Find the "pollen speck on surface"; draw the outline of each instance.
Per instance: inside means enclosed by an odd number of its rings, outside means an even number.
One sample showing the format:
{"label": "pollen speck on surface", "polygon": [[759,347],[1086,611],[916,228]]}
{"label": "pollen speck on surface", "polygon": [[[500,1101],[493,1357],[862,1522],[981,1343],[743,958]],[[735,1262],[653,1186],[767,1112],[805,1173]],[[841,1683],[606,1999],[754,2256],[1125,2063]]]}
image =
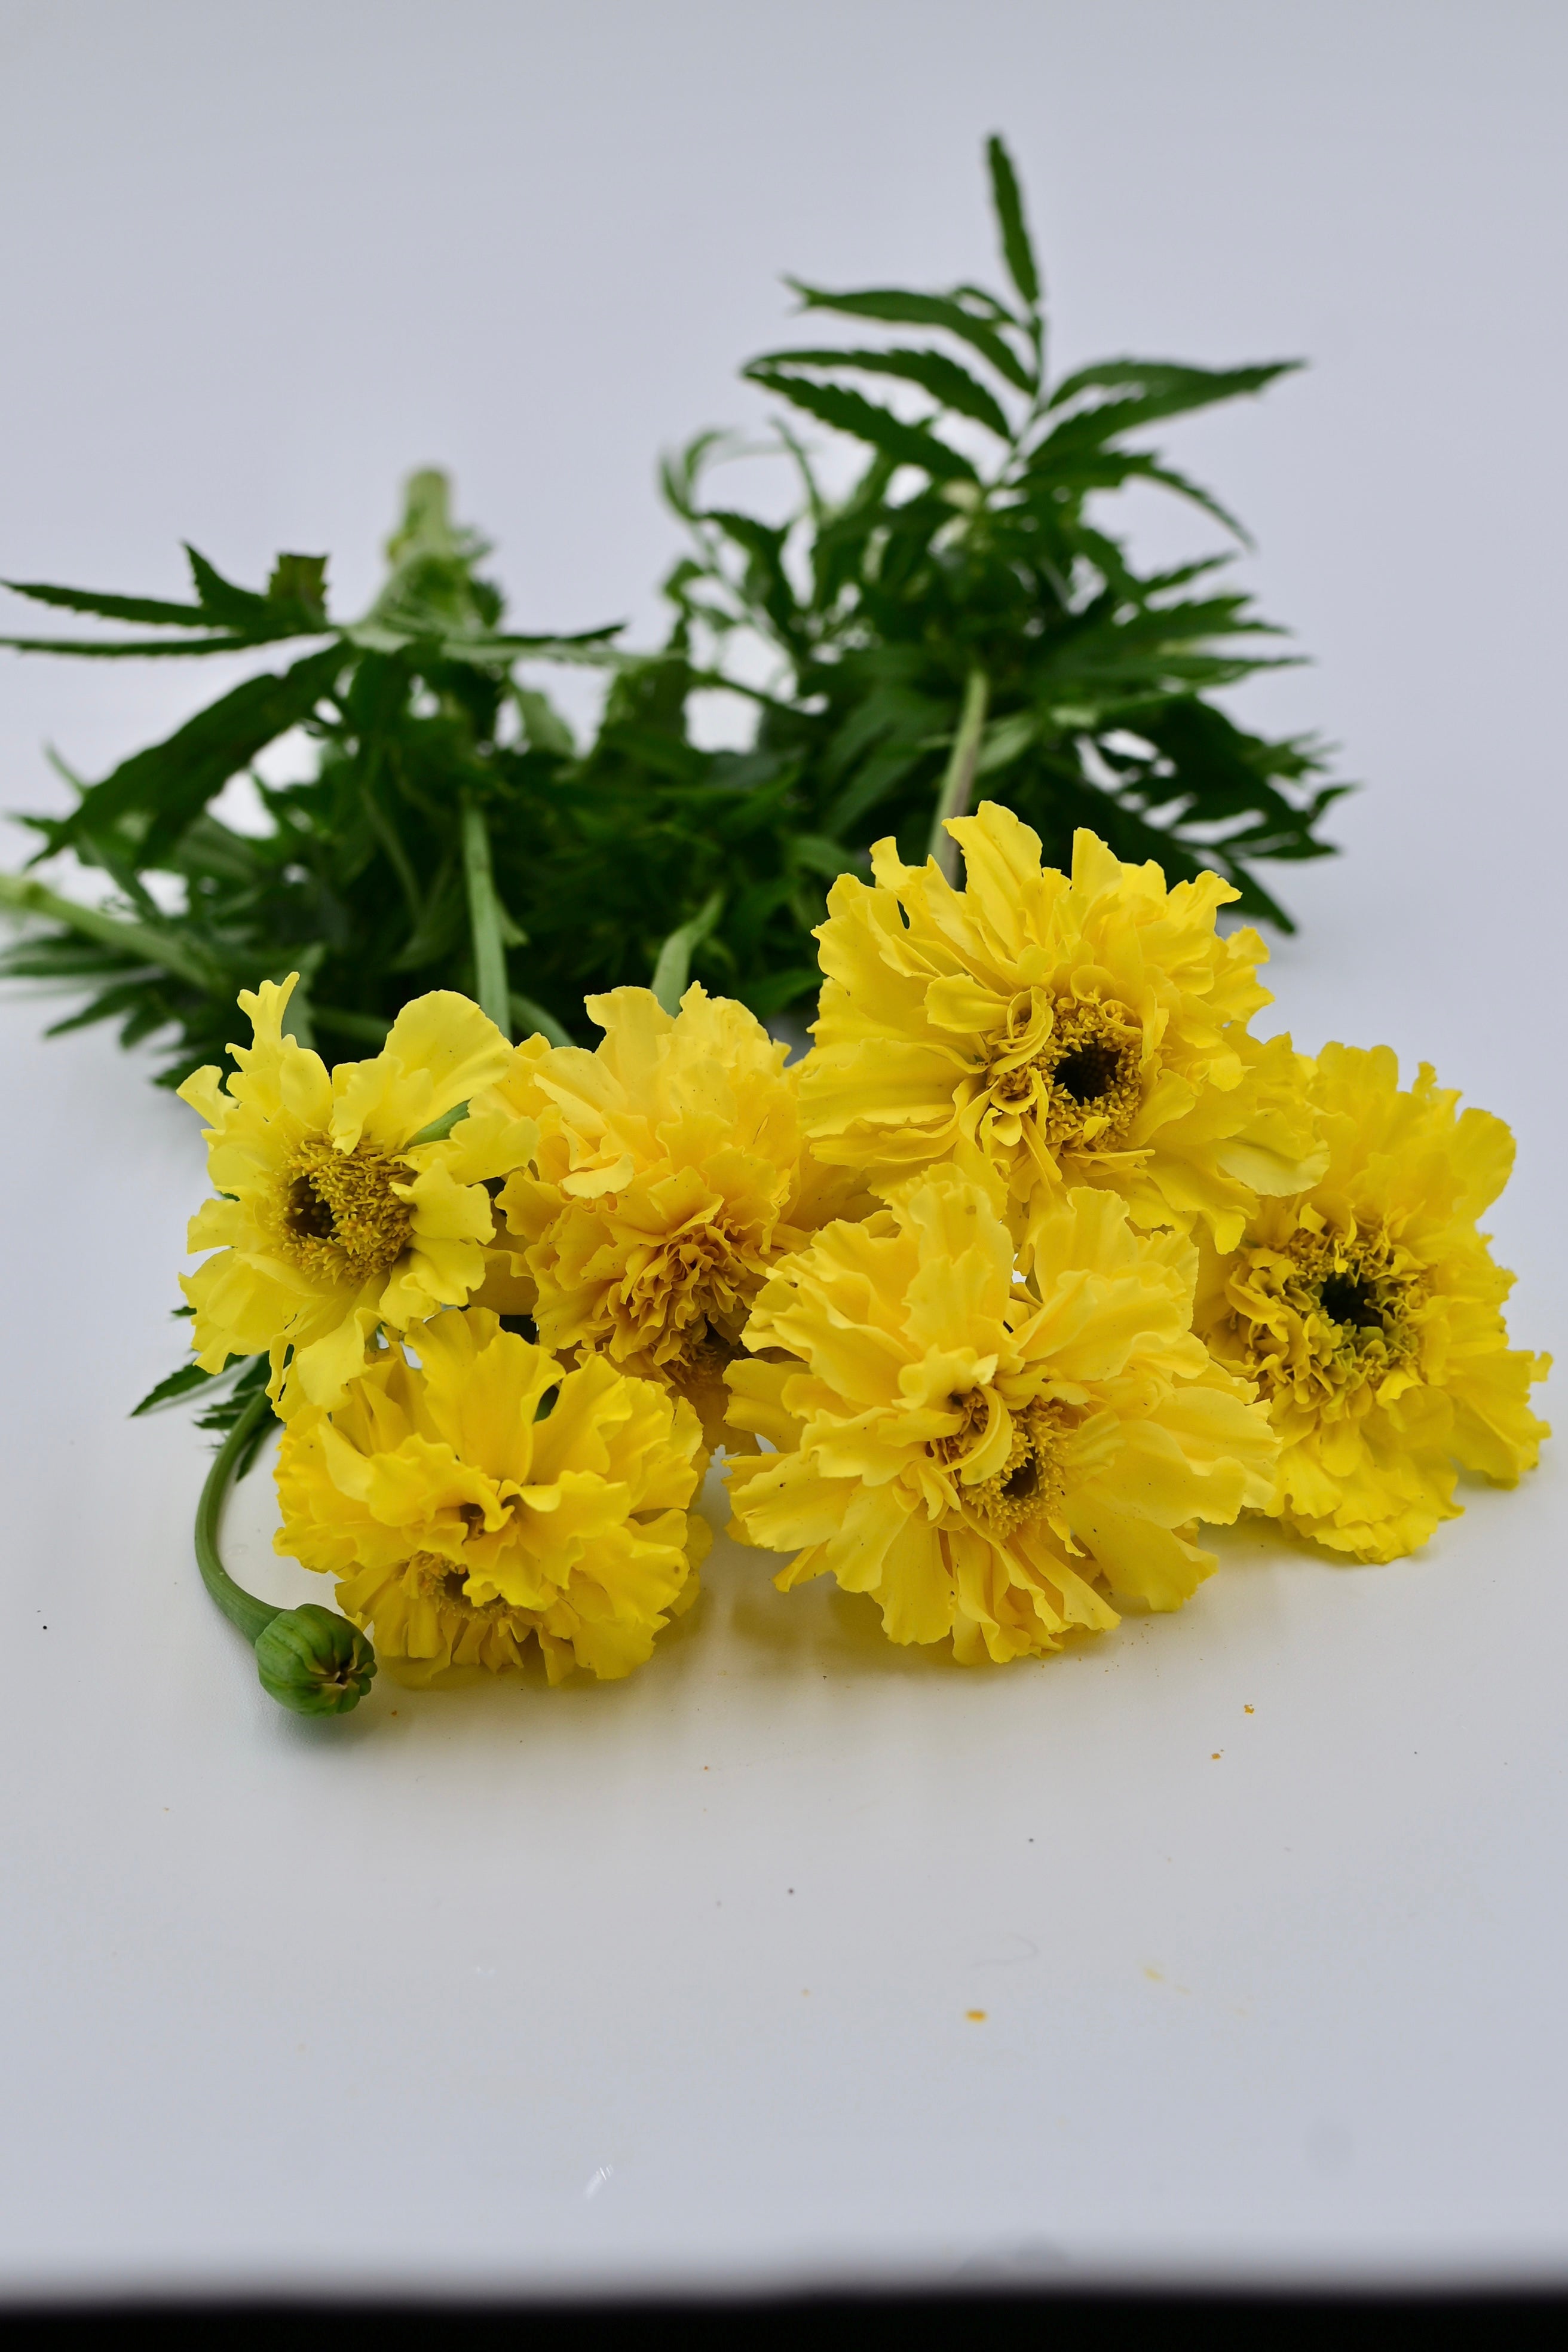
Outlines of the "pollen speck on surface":
{"label": "pollen speck on surface", "polygon": [[981,2009],[971,2009],[965,2011],[966,2019],[971,2021],[986,2021],[988,2012]]}

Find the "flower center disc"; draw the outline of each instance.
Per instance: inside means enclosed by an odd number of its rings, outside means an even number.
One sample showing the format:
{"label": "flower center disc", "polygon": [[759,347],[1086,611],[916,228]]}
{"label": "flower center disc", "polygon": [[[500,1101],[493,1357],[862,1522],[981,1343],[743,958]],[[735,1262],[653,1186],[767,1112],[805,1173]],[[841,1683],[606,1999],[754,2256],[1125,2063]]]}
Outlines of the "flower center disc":
{"label": "flower center disc", "polygon": [[1033,1114],[1051,1150],[1118,1149],[1131,1127],[1142,1100],[1142,1033],[1139,1024],[1120,1006],[1067,999],[1057,1001],[1051,1034],[1038,1053],[1020,1062],[1005,1048],[996,1055],[986,1083],[993,1108],[1005,1117]]}
{"label": "flower center disc", "polygon": [[412,1207],[393,1191],[394,1182],[408,1182],[413,1173],[405,1161],[363,1141],[348,1153],[339,1152],[324,1137],[303,1141],[284,1171],[279,1235],[285,1255],[316,1279],[330,1284],[369,1279],[387,1273],[409,1243],[413,1220]]}
{"label": "flower center disc", "polygon": [[1391,1372],[1410,1368],[1420,1356],[1420,1334],[1415,1314],[1426,1294],[1421,1275],[1385,1232],[1356,1234],[1297,1234],[1283,1257],[1259,1253],[1252,1264],[1247,1284],[1273,1306],[1270,1312],[1236,1312],[1232,1322],[1243,1347],[1239,1368],[1268,1394],[1293,1392],[1300,1402],[1313,1397],[1320,1411],[1364,1389],[1375,1391]]}
{"label": "flower center disc", "polygon": [[[972,1486],[957,1481],[957,1492],[963,1504],[978,1514],[994,1535],[1004,1536],[1025,1522],[1055,1514],[1062,1501],[1062,1475],[1058,1444],[1059,1427],[1050,1407],[1036,1404],[1014,1415],[1012,1445],[1006,1464],[989,1478]],[[963,1427],[951,1436],[931,1441],[929,1451],[950,1468],[965,1459],[982,1439],[987,1418],[984,1394],[978,1391],[952,1402],[964,1415]]]}

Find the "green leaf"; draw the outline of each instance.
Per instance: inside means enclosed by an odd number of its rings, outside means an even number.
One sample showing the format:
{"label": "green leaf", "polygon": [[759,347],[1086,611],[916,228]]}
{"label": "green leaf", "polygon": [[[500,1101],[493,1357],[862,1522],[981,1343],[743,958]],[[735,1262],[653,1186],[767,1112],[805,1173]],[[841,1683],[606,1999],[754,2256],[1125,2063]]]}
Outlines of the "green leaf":
{"label": "green leaf", "polygon": [[660,949],[650,982],[651,990],[662,1009],[673,1018],[679,1012],[680,999],[687,987],[691,952],[711,932],[723,908],[724,892],[716,889],[695,918],[670,933]]}
{"label": "green leaf", "polygon": [[1244,525],[1210,493],[1150,453],[1100,449],[1064,451],[1057,436],[1051,436],[1033,449],[1023,469],[1022,487],[1026,490],[1034,485],[1053,495],[1059,484],[1080,497],[1095,489],[1118,489],[1132,479],[1148,480],[1169,489],[1204,509],[1247,548],[1253,544]]}
{"label": "green leaf", "polygon": [[885,351],[802,348],[765,353],[751,363],[752,368],[767,367],[849,368],[858,372],[880,374],[914,383],[952,411],[971,417],[1005,440],[1011,440],[1011,425],[995,397],[959,363],[941,352],[895,346]]}
{"label": "green leaf", "polygon": [[308,717],[334,683],[346,656],[336,644],[300,660],[280,676],[269,673],[246,681],[189,720],[164,741],[133,756],[85,794],[77,811],[50,827],[49,839],[56,849],[71,845],[79,835],[100,834],[131,813],[144,814],[151,820],[142,846],[142,865],[154,866],[232,776],[243,771],[269,742]]}
{"label": "green leaf", "polygon": [[29,653],[54,653],[95,658],[148,657],[178,657],[247,651],[257,642],[252,638],[230,635],[169,639],[104,642],[66,639],[0,637],[0,646]]}
{"label": "green leaf", "polygon": [[880,405],[850,390],[792,376],[755,362],[742,373],[752,381],[832,426],[879,449],[898,463],[920,467],[937,479],[976,479],[975,469],[969,460],[922,426],[906,423]]}
{"label": "green leaf", "polygon": [[46,583],[6,581],[0,583],[15,593],[56,607],[96,616],[160,625],[203,629],[211,625],[211,613],[203,606],[90,592]]}
{"label": "green leaf", "polygon": [[1126,359],[1085,367],[1064,380],[1050,397],[1048,411],[1059,411],[1091,392],[1112,395],[1083,410],[1057,431],[1100,439],[1146,424],[1258,392],[1305,364],[1297,361],[1249,364],[1217,371],[1173,362]]}
{"label": "green leaf", "polygon": [[989,137],[986,149],[994,205],[1005,260],[1015,287],[1031,312],[1037,311],[1041,299],[1041,286],[1037,262],[1026,222],[1020,188],[1008,152],[999,134]]}
{"label": "green leaf", "polygon": [[792,278],[786,279],[805,310],[819,310],[894,324],[927,326],[948,331],[970,343],[1016,389],[1030,394],[1036,390],[1036,378],[989,319],[979,317],[966,304],[954,298],[891,289],[876,289],[840,293],[815,288]]}
{"label": "green leaf", "polygon": [[531,747],[567,759],[576,756],[576,745],[570,726],[542,691],[514,685],[510,692]]}
{"label": "green leaf", "polygon": [[225,579],[200,552],[187,542],[184,543],[198,599],[205,614],[244,632],[255,627],[268,628],[276,618],[267,596],[241,588]]}
{"label": "green leaf", "polygon": [[149,965],[178,974],[202,989],[224,984],[225,976],[211,952],[184,927],[173,921],[158,927],[128,921],[101,908],[87,907],[54,892],[40,881],[0,872],[0,905],[16,914],[35,915],[62,925],[116,951],[132,964]]}
{"label": "green leaf", "polygon": [[194,1361],[184,1366],[157,1383],[132,1411],[130,1417],[139,1417],[164,1404],[186,1396],[205,1385],[214,1377]]}
{"label": "green leaf", "polygon": [[270,604],[296,606],[319,616],[325,624],[327,557],[289,553],[279,553],[268,583],[267,601]]}

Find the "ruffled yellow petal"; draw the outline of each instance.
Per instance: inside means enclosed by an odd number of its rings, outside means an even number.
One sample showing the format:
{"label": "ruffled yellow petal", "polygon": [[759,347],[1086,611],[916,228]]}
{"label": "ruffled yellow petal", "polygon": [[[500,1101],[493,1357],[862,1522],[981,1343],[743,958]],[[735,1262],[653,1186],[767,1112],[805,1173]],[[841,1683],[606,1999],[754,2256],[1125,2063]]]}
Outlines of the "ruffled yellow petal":
{"label": "ruffled yellow petal", "polygon": [[[209,1169],[219,1200],[207,1203],[191,1225],[190,1248],[216,1253],[186,1285],[195,1313],[191,1341],[198,1361],[215,1370],[231,1356],[268,1353],[273,1361],[272,1393],[286,1417],[303,1402],[331,1406],[358,1369],[375,1325],[403,1330],[470,1297],[485,1282],[495,1217],[487,1185],[511,1174],[537,1148],[538,1121],[498,1090],[513,1067],[512,1048],[468,999],[440,992],[405,1007],[379,1056],[331,1072],[282,1029],[293,981],[241,996],[256,1029],[252,1045],[232,1048],[237,1072],[225,1085],[215,1069],[197,1073],[181,1091],[206,1120]],[[479,1107],[437,1143],[414,1140],[427,1125],[472,1097]]]}
{"label": "ruffled yellow petal", "polygon": [[538,1117],[541,1139],[530,1166],[512,1173],[500,1195],[510,1254],[506,1276],[491,1275],[486,1296],[517,1296],[513,1286],[525,1281],[542,1343],[563,1355],[606,1354],[616,1366],[668,1385],[697,1409],[710,1444],[725,1435],[723,1371],[769,1269],[857,1189],[819,1169],[799,1135],[795,1076],[784,1068],[785,1052],[742,1006],[692,986],[672,1018],[647,991],[625,987],[588,1000],[587,1010],[605,1033],[597,1050],[519,1048],[519,1066],[500,1090],[514,1108]]}
{"label": "ruffled yellow petal", "polygon": [[848,876],[835,883],[819,938],[825,979],[815,1050],[801,1071],[801,1105],[806,1131],[821,1158],[864,1170],[879,1191],[937,1161],[974,1154],[1001,1180],[1026,1263],[1033,1254],[1036,1215],[1064,1186],[1101,1185],[1121,1196],[1141,1226],[1205,1223],[1224,1247],[1233,1246],[1259,1196],[1300,1190],[1320,1172],[1322,1153],[1301,1088],[1303,1066],[1286,1040],[1254,1041],[1246,1024],[1269,1000],[1255,976],[1265,951],[1255,932],[1217,935],[1215,915],[1237,893],[1213,874],[1168,890],[1158,867],[1124,866],[1089,833],[1076,835],[1071,877],[1043,867],[1038,839],[1013,813],[989,803],[950,826],[964,852],[965,888],[954,889],[934,866],[905,867],[889,841],[876,845],[871,887]]}
{"label": "ruffled yellow petal", "polygon": [[765,1437],[777,1451],[729,1467],[736,1529],[755,1544],[795,1556],[775,1580],[783,1590],[821,1573],[876,1601],[891,1640],[951,1643],[961,1663],[1042,1655],[1117,1622],[1106,1588],[1152,1607],[1175,1607],[1214,1564],[1189,1538],[1193,1521],[1233,1519],[1245,1504],[1271,1496],[1279,1442],[1244,1385],[1215,1368],[1190,1327],[1198,1253],[1177,1235],[1139,1236],[1114,1195],[1077,1188],[1037,1221],[1032,1277],[1025,1284],[991,1186],[944,1167],[890,1192],[889,1207],[859,1226],[835,1224],[773,1269],[744,1335],[758,1356],[731,1367],[731,1423]]}
{"label": "ruffled yellow petal", "polygon": [[1439,1089],[1428,1065],[1405,1092],[1392,1051],[1328,1045],[1307,1087],[1325,1139],[1325,1165],[1310,1188],[1258,1204],[1233,1250],[1205,1261],[1196,1324],[1219,1363],[1258,1384],[1283,1447],[1270,1507],[1300,1532],[1348,1557],[1384,1561],[1415,1549],[1460,1508],[1453,1500],[1458,1465],[1509,1486],[1535,1461],[1547,1427],[1529,1410],[1528,1390],[1546,1375],[1550,1360],[1510,1349],[1501,1308],[1512,1279],[1495,1265],[1474,1221],[1502,1188],[1512,1161],[1512,1139],[1502,1123],[1474,1108],[1458,1114],[1457,1094]]}
{"label": "ruffled yellow petal", "polygon": [[305,1405],[286,1427],[276,1474],[284,1522],[276,1543],[308,1567],[339,1577],[339,1601],[353,1621],[373,1630],[379,1658],[394,1675],[426,1687],[521,1670],[532,1648],[555,1683],[574,1664],[606,1678],[625,1674],[648,1656],[659,1630],[694,1596],[695,1565],[710,1540],[705,1523],[689,1509],[701,1470],[700,1433],[690,1409],[658,1386],[617,1373],[599,1358],[574,1370],[474,1309],[440,1316],[419,1329],[419,1361],[403,1346],[384,1349],[346,1382],[335,1410]]}

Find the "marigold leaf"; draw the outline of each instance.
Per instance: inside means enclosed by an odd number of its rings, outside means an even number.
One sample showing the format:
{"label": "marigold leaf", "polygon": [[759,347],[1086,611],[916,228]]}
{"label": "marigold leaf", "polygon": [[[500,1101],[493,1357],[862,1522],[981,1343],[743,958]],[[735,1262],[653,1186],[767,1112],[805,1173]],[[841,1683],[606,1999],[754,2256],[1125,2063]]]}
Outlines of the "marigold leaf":
{"label": "marigold leaf", "polygon": [[758,362],[742,371],[750,380],[830,425],[883,451],[897,463],[919,467],[937,479],[976,479],[973,464],[926,428],[896,417],[890,411],[846,388],[815,383]]}
{"label": "marigold leaf", "polygon": [[1017,390],[1033,393],[1037,379],[989,318],[981,317],[956,298],[885,288],[835,293],[790,278],[785,281],[800,299],[803,309],[824,310],[894,324],[933,327],[952,333],[973,346]]}
{"label": "marigold leaf", "polygon": [[1020,188],[1008,151],[999,134],[989,137],[986,149],[994,205],[1003,252],[1008,272],[1022,299],[1032,312],[1038,310],[1042,291],[1038,268],[1026,226]]}
{"label": "marigold leaf", "polygon": [[884,351],[805,347],[765,353],[752,367],[846,368],[860,373],[879,374],[913,383],[954,413],[967,415],[1006,441],[1012,436],[1008,419],[994,396],[960,363],[937,352],[895,346]]}

